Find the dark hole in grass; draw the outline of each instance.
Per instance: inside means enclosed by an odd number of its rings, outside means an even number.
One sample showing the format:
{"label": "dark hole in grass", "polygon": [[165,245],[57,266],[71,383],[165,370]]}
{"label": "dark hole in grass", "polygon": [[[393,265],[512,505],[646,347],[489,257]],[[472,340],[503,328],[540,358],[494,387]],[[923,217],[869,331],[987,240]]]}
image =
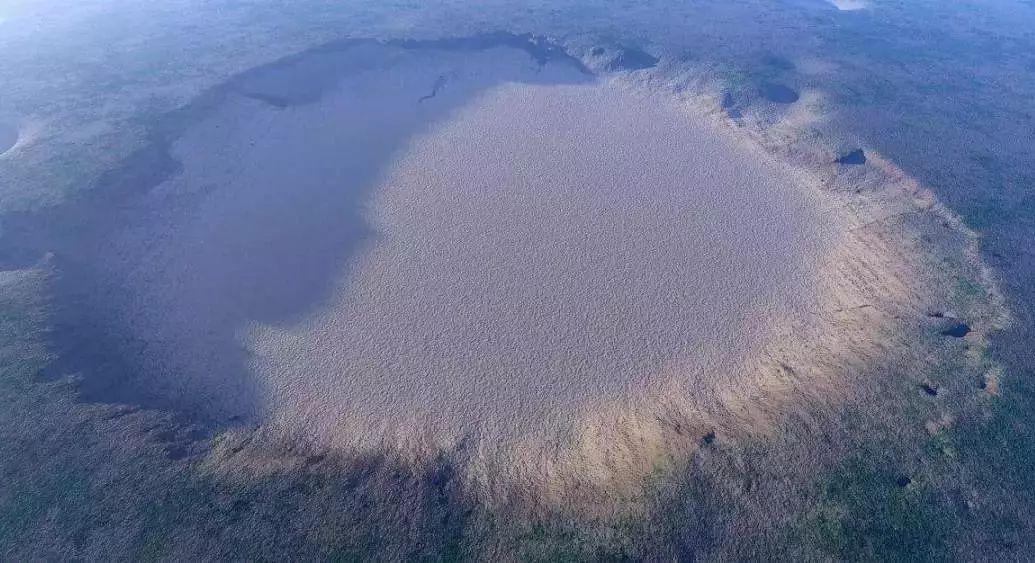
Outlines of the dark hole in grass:
{"label": "dark hole in grass", "polygon": [[937,386],[933,386],[927,383],[922,383],[917,386],[925,393],[930,396],[937,396],[938,392],[939,392]]}
{"label": "dark hole in grass", "polygon": [[971,332],[971,328],[966,323],[958,322],[940,332],[941,335],[956,338],[962,338]]}
{"label": "dark hole in grass", "polygon": [[861,149],[857,149],[843,155],[836,159],[836,164],[847,165],[860,165],[865,164],[867,160],[864,151]]}
{"label": "dark hole in grass", "polygon": [[898,487],[904,488],[908,486],[912,481],[908,476],[902,475],[897,478],[895,482]]}
{"label": "dark hole in grass", "polygon": [[708,445],[713,443],[716,437],[715,431],[711,431],[703,436],[702,440],[703,444]]}

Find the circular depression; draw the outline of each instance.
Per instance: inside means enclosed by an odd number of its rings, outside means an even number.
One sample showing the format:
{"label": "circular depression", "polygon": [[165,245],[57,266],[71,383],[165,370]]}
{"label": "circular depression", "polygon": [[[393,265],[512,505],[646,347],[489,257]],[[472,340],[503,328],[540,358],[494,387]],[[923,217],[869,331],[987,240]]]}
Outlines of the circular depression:
{"label": "circular depression", "polygon": [[742,363],[759,347],[770,322],[808,313],[816,272],[830,233],[829,217],[785,169],[691,114],[666,95],[642,93],[590,75],[573,60],[537,57],[513,46],[359,45],[301,56],[237,79],[188,122],[169,150],[181,168],[132,205],[130,218],[82,247],[83,259],[65,277],[75,284],[110,357],[118,357],[120,381],[97,389],[135,389],[144,396],[168,398],[215,418],[254,417],[330,442],[403,430],[458,436],[476,432],[515,434],[561,429],[597,406],[673,386],[697,402],[737,389]]}

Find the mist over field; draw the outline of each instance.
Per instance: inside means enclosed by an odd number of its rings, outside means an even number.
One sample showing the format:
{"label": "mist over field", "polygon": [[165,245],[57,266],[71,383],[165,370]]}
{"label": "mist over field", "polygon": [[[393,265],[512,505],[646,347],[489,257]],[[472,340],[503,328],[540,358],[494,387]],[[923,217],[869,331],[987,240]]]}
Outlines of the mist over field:
{"label": "mist over field", "polygon": [[644,3],[368,3],[244,1],[225,3],[37,0],[0,7],[0,475],[0,559],[506,559],[1028,559],[1035,550],[1035,440],[1032,428],[1033,253],[1034,7],[1027,3],[910,3],[827,1]]}

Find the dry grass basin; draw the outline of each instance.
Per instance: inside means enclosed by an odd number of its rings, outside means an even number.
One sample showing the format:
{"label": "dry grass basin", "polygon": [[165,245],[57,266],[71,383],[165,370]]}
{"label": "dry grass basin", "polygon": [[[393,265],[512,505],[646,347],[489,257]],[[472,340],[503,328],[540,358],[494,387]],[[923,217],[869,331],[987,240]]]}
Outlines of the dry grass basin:
{"label": "dry grass basin", "polygon": [[707,124],[671,99],[596,79],[572,59],[538,61],[518,48],[499,46],[462,50],[360,44],[246,78],[171,144],[180,172],[154,187],[135,208],[133,225],[114,233],[90,264],[105,273],[93,277],[118,343],[147,339],[145,346],[117,351],[135,375],[129,385],[184,403],[216,420],[240,416],[317,448],[379,447],[419,441],[428,447],[552,447],[596,425],[613,432],[600,413],[677,406],[703,435],[754,390],[744,365],[761,353],[773,324],[807,324],[821,292],[822,269],[839,240],[830,202],[797,182],[792,171]]}
{"label": "dry grass basin", "polygon": [[[934,311],[967,312],[974,344],[1002,320],[992,308],[954,301],[951,284],[940,277],[950,261],[984,299],[995,291],[964,230],[928,193],[872,152],[865,172],[844,176],[832,156],[795,147],[779,127],[755,136],[728,127],[728,121],[650,81],[597,72],[556,46],[523,37],[496,35],[444,41],[343,41],[246,72],[157,124],[151,145],[104,179],[96,195],[46,223],[73,225],[45,236],[13,222],[8,235],[28,258],[50,252],[36,267],[52,279],[54,377],[77,373],[78,394],[88,402],[175,412],[194,433],[169,432],[167,454],[232,492],[268,486],[276,498],[308,498],[294,524],[312,545],[351,545],[379,534],[398,539],[376,544],[380,556],[406,558],[459,546],[432,544],[456,536],[467,554],[504,555],[517,544],[577,542],[633,553],[620,524],[635,521],[643,545],[695,524],[660,525],[675,510],[643,490],[685,471],[699,449],[787,435],[788,419],[808,433],[822,426],[851,395],[873,397],[884,380],[869,374],[874,361],[924,362],[905,334]],[[746,510],[754,483],[734,490],[753,457],[747,453],[712,473],[733,506],[778,525],[773,503],[795,502],[791,483]],[[818,473],[838,444],[812,442],[810,437],[766,457],[794,479]],[[177,553],[210,556],[224,543],[192,533],[207,517],[181,517],[163,541]],[[233,522],[220,526],[221,534],[261,534],[268,520],[225,501]],[[549,535],[568,527],[593,531],[591,540]]]}

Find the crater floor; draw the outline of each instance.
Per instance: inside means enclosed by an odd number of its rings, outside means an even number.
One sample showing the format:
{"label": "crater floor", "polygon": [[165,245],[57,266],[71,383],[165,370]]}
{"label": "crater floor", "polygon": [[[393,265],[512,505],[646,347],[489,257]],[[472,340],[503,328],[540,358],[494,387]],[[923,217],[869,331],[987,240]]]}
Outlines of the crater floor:
{"label": "crater floor", "polygon": [[670,388],[703,402],[738,385],[738,368],[760,344],[770,323],[808,313],[816,270],[835,231],[821,203],[797,184],[787,170],[665,97],[594,77],[572,60],[539,60],[514,47],[462,49],[365,44],[333,52],[319,52],[242,79],[176,140],[170,152],[183,166],[178,174],[156,186],[138,207],[135,220],[98,249],[96,285],[125,357],[143,389],[188,398],[209,413],[272,421],[320,441],[335,442],[417,431],[456,437],[477,433],[509,435],[559,431],[603,403]]}

